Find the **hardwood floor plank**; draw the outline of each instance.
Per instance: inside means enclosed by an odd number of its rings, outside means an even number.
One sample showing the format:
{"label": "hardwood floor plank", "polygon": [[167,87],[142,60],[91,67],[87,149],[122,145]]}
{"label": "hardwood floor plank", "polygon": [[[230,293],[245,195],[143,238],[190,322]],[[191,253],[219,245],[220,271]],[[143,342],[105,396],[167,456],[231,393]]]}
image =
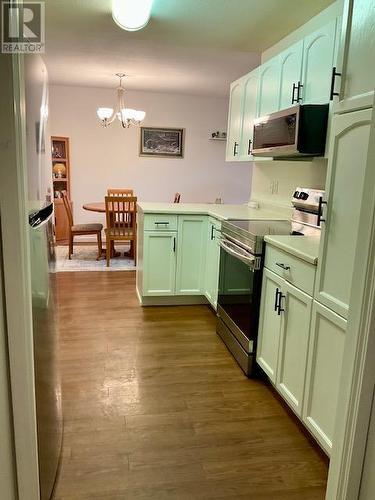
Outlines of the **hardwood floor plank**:
{"label": "hardwood floor plank", "polygon": [[261,380],[247,380],[215,332],[215,318],[208,306],[140,307],[135,292],[135,272],[111,272],[58,274],[60,321],[60,362],[65,423],[62,467],[54,500],[203,500],[216,499],[323,500],[327,475],[327,462],[267,384]]}

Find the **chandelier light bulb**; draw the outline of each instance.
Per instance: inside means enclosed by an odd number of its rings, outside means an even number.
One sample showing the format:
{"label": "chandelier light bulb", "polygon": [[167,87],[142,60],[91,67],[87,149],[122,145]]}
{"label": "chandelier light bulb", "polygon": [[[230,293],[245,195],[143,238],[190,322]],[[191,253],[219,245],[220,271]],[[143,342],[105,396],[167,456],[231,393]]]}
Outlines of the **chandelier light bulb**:
{"label": "chandelier light bulb", "polygon": [[109,120],[113,113],[113,109],[111,108],[109,108],[101,107],[97,109],[97,114],[100,120]]}
{"label": "chandelier light bulb", "polygon": [[136,31],[145,27],[149,22],[153,0],[112,0],[112,17],[116,24],[121,28],[128,31]]}

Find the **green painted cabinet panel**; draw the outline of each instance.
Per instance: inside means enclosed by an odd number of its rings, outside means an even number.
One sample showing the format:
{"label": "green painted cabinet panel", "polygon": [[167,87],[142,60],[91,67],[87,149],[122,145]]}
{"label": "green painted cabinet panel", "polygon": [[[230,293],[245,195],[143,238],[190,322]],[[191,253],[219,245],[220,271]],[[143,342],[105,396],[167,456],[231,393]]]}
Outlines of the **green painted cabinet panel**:
{"label": "green painted cabinet panel", "polygon": [[262,291],[260,317],[258,334],[257,361],[260,366],[265,372],[273,383],[276,383],[277,368],[279,344],[280,340],[281,317],[276,310],[275,304],[276,300],[276,291],[281,289],[284,280],[268,269],[264,269],[262,285]]}
{"label": "green painted cabinet panel", "polygon": [[180,215],[178,218],[178,232],[177,255],[176,290],[176,295],[205,295],[205,269],[207,237],[207,216],[200,216],[196,215],[190,216]]}
{"label": "green painted cabinet panel", "polygon": [[263,116],[276,111],[279,109],[280,81],[280,63],[279,56],[276,56],[260,66],[259,71],[258,100],[258,116]]}
{"label": "green painted cabinet panel", "polygon": [[372,109],[367,109],[333,116],[330,149],[331,153],[329,157],[326,190],[327,204],[324,215],[325,223],[323,223],[315,291],[315,298],[320,302],[347,319],[348,313],[358,231],[360,222],[360,211],[365,174],[367,164],[371,125],[373,113]]}
{"label": "green painted cabinet panel", "polygon": [[298,82],[301,82],[303,51],[303,40],[299,41],[284,51],[279,55],[280,67],[280,94],[279,109],[285,109],[298,103],[296,102],[292,102],[293,97],[298,98],[297,97],[297,91],[295,91],[293,96],[293,85],[298,85]]}
{"label": "green painted cabinet panel", "polygon": [[240,150],[239,150],[241,139],[242,118],[243,98],[243,86],[242,79],[239,79],[231,84],[230,89],[230,96],[228,116],[227,141],[226,150],[226,161],[235,161],[239,159],[240,155]]}
{"label": "green painted cabinet panel", "polygon": [[286,282],[282,286],[282,309],[283,307],[278,363],[277,383],[276,387],[298,416],[302,417],[302,411],[307,357],[312,304],[313,300],[312,297]]}
{"label": "green painted cabinet panel", "polygon": [[312,312],[312,320],[309,347],[303,414],[303,421],[327,453],[331,453],[340,380],[345,343],[346,321],[342,318],[314,300]]}
{"label": "green painted cabinet panel", "polygon": [[221,228],[221,222],[209,216],[208,222],[207,239],[207,247],[205,271],[205,295],[212,306],[216,309],[217,305],[218,291],[219,265],[220,255],[220,248],[218,240],[219,232],[218,232]]}
{"label": "green painted cabinet panel", "polygon": [[242,160],[248,161],[253,159],[251,152],[252,150],[253,132],[253,121],[257,114],[257,98],[259,74],[259,68],[257,68],[243,78],[243,110],[242,129],[240,147],[240,156]]}
{"label": "green painted cabinet panel", "polygon": [[328,103],[330,99],[330,93],[332,69],[334,65],[335,49],[336,19],[325,26],[308,36],[304,40],[302,80],[303,85],[302,94],[302,102],[305,104],[315,104]]}
{"label": "green painted cabinet panel", "polygon": [[144,231],[143,266],[143,296],[166,296],[175,294],[176,253],[177,239],[177,233],[172,231],[171,232],[155,231]]}

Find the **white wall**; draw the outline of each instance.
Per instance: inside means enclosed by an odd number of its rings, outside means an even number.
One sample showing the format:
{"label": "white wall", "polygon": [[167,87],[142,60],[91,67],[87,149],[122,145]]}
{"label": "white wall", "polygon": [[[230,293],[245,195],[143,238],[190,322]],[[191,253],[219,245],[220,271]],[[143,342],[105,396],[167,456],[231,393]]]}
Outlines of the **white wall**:
{"label": "white wall", "polygon": [[115,106],[115,90],[106,89],[59,86],[50,86],[50,97],[51,134],[71,137],[71,194],[74,204],[74,215],[77,223],[99,220],[99,215],[81,210],[84,203],[103,200],[107,187],[133,188],[139,200],[148,201],[172,201],[175,191],[182,194],[182,202],[211,202],[220,196],[225,203],[244,203],[248,201],[250,192],[251,164],[225,163],[225,142],[210,141],[211,131],[226,130],[228,99],[130,91],[126,93],[127,105],[133,108],[146,110],[145,126],[180,127],[185,129],[185,153],[183,159],[139,158],[139,142],[140,130],[134,127],[124,130],[119,123],[114,123],[107,129],[102,128],[96,117],[96,109],[100,106]]}
{"label": "white wall", "polygon": [[251,200],[258,201],[262,206],[287,207],[291,207],[291,197],[296,187],[307,187],[320,189],[324,189],[327,169],[327,160],[318,158],[308,161],[259,161],[254,163],[252,171],[252,177]]}

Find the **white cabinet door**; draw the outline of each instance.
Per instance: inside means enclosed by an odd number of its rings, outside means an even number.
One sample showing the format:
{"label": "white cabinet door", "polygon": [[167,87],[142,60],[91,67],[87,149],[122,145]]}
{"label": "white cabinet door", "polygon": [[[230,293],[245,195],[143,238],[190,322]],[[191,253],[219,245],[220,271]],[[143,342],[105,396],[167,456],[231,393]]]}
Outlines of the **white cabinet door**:
{"label": "white cabinet door", "polygon": [[302,82],[303,86],[302,93],[302,102],[305,104],[321,104],[328,103],[330,99],[332,69],[334,65],[335,47],[336,19],[330,23],[308,36],[304,40]]}
{"label": "white cabinet door", "polygon": [[[298,103],[297,99],[298,87],[301,89],[302,58],[303,58],[303,40],[299,41],[284,51],[279,55],[280,63],[280,94],[279,109],[284,109],[292,106]],[[292,90],[295,85],[296,89]]]}
{"label": "white cabinet door", "polygon": [[279,104],[280,80],[280,61],[278,55],[260,66],[259,71],[258,101],[258,116],[263,116],[278,110]]}
{"label": "white cabinet door", "polygon": [[313,309],[308,358],[303,415],[303,421],[327,453],[330,454],[336,414],[337,401],[343,357],[345,341],[346,321],[342,318],[314,300]]}
{"label": "white cabinet door", "polygon": [[178,233],[177,256],[176,287],[176,294],[183,295],[204,295],[205,277],[205,266],[207,242],[207,216],[197,216],[199,215],[187,216],[182,215],[178,217]]}
{"label": "white cabinet door", "polygon": [[239,79],[231,84],[230,89],[230,96],[228,116],[227,142],[226,149],[226,161],[235,161],[239,159],[240,155],[240,150],[239,150],[241,139],[242,118],[243,102],[243,86],[242,79]]}
{"label": "white cabinet door", "polygon": [[279,352],[277,382],[277,389],[293,409],[298,416],[302,417],[302,410],[306,369],[308,345],[310,326],[311,313],[313,298],[286,282],[282,285],[282,291],[283,295],[281,303],[284,310],[282,314],[283,317],[281,331]]}
{"label": "white cabinet door", "polygon": [[281,292],[281,286],[285,281],[268,269],[264,269],[262,285],[262,291],[259,328],[258,332],[257,361],[260,366],[265,372],[273,383],[276,383],[277,366],[280,337],[281,317],[277,310],[277,292]]}
{"label": "white cabinet door", "polygon": [[145,231],[143,243],[143,286],[142,295],[147,296],[163,296],[174,295],[175,291],[176,252],[176,244],[177,232],[149,231]]}
{"label": "white cabinet door", "polygon": [[208,218],[208,235],[206,260],[205,273],[205,295],[206,297],[214,308],[216,310],[217,306],[218,290],[220,248],[218,242],[218,231],[221,227],[221,222],[211,217]]}
{"label": "white cabinet door", "polygon": [[257,114],[257,94],[258,88],[259,68],[256,69],[244,77],[243,84],[243,111],[242,128],[240,150],[240,155],[242,160],[248,161],[253,159],[251,152],[252,152],[253,130],[253,121]]}
{"label": "white cabinet door", "polygon": [[372,110],[368,109],[333,116],[332,133],[330,148],[331,153],[328,168],[326,189],[327,205],[324,215],[325,220],[323,224],[318,265],[315,294],[317,300],[347,319],[352,279],[361,203],[365,172],[367,161],[370,129],[372,118]]}
{"label": "white cabinet door", "polygon": [[374,53],[375,55],[375,2],[370,0],[347,0],[346,4],[352,4],[352,9],[348,9],[348,17],[346,43],[343,48],[342,55],[343,61],[338,71],[342,69],[343,75],[336,84],[337,91],[341,80],[341,85],[340,98],[344,99],[366,93],[374,90],[375,74]]}

